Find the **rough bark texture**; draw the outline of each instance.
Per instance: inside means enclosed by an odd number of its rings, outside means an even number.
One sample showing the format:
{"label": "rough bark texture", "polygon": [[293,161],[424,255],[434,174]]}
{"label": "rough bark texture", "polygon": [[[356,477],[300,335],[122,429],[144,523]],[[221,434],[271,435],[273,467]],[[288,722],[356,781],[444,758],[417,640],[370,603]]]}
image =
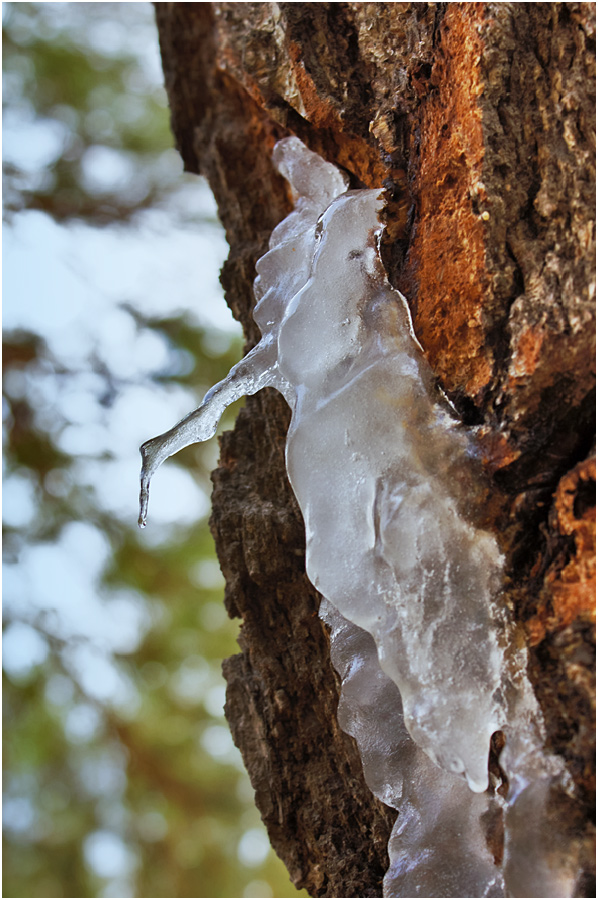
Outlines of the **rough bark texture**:
{"label": "rough bark texture", "polygon": [[[227,300],[252,345],[259,336],[250,314],[255,261],[265,250],[271,229],[290,209],[285,183],[273,172],[269,154],[277,138],[292,132],[328,159],[346,168],[355,186],[387,186],[385,261],[391,280],[409,299],[418,336],[439,381],[467,422],[478,424],[497,497],[488,514],[508,557],[510,581],[505,595],[530,646],[530,673],[546,718],[550,748],[564,756],[577,788],[563,813],[587,831],[587,871],[580,881],[579,895],[595,896],[589,882],[591,805],[593,797],[593,679],[595,566],[594,349],[594,3],[275,3],[158,3],[156,9],[174,133],[187,170],[206,174],[215,194],[231,250],[222,274]],[[315,896],[380,896],[393,813],[373,798],[365,785],[355,745],[336,725],[337,682],[329,662],[327,636],[317,617],[318,596],[305,577],[303,525],[283,468],[288,409],[277,393],[267,391],[249,400],[233,431],[223,438],[220,468],[214,473],[213,530],[225,578],[227,610],[242,619],[241,653],[226,662],[227,716],[246,763],[271,840],[297,884]]]}

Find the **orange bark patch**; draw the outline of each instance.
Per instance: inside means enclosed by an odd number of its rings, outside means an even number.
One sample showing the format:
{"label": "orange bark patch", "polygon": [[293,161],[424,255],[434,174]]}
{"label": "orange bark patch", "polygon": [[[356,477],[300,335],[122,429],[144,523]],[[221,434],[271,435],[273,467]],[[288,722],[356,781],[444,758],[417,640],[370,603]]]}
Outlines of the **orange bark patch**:
{"label": "orange bark patch", "polygon": [[592,458],[581,463],[562,478],[556,492],[551,522],[559,535],[573,537],[574,549],[564,565],[562,559],[557,558],[546,572],[538,612],[527,624],[531,645],[537,644],[550,632],[560,630],[580,618],[586,621],[595,621],[596,587],[596,537],[595,502],[596,459]]}
{"label": "orange bark patch", "polygon": [[[321,153],[331,161],[342,166],[357,177],[367,188],[381,187],[385,178],[389,177],[389,171],[380,160],[378,150],[363,139],[345,132],[338,131],[333,133],[328,132],[322,135],[323,148]],[[398,181],[401,176],[406,180],[404,174],[394,170],[394,178]]]}
{"label": "orange bark patch", "polygon": [[[436,88],[422,105],[418,170],[416,176],[418,191],[415,235],[410,251],[410,263],[418,286],[415,328],[433,368],[449,390],[463,390],[473,398],[479,396],[491,379],[494,355],[486,345],[483,308],[487,280],[485,261],[485,223],[492,213],[486,207],[486,191],[481,179],[484,154],[484,138],[478,98],[482,92],[480,65],[483,43],[479,28],[485,18],[485,4],[449,4],[443,23],[441,49],[432,73],[432,82]],[[419,152],[414,145],[412,155]]]}
{"label": "orange bark patch", "polygon": [[[303,49],[291,40],[286,48],[288,54],[278,68],[270,71],[266,60],[260,60],[258,52],[251,53],[251,67],[241,53],[239,44],[225,30],[220,33],[218,48],[218,67],[222,73],[227,73],[242,86],[256,104],[284,127],[288,127],[286,108],[272,103],[272,97],[277,96],[300,115],[301,119],[293,124],[293,131],[313,150],[328,160],[343,167],[356,176],[366,188],[381,187],[385,179],[392,176],[396,182],[406,183],[406,174],[402,171],[388,169],[381,160],[378,147],[363,137],[344,131],[342,118],[331,100],[320,95],[312,78],[306,70],[302,58]],[[404,234],[404,222],[398,233],[401,238]]]}
{"label": "orange bark patch", "polygon": [[369,144],[362,138],[344,131],[342,120],[331,102],[320,96],[313,80],[306,70],[302,58],[302,48],[294,42],[289,42],[288,50],[292,74],[299,91],[304,110],[303,115],[314,129],[320,132],[321,146],[316,146],[317,141],[306,139],[308,145],[331,161],[342,166],[355,175],[367,187],[380,187],[388,175],[388,171],[381,161],[378,149],[374,146]]}
{"label": "orange bark patch", "polygon": [[485,426],[479,429],[477,437],[477,443],[485,471],[492,474],[516,461],[520,457],[520,452],[508,439],[505,435],[493,428]]}
{"label": "orange bark patch", "polygon": [[298,88],[304,108],[304,117],[317,128],[343,129],[341,119],[332,104],[321,98],[311,77],[307,72],[302,60],[302,48],[292,40],[288,45],[288,51],[291,64],[291,70]]}
{"label": "orange bark patch", "polygon": [[529,328],[525,330],[520,334],[516,345],[514,349],[511,370],[515,378],[524,377],[534,372],[540,358],[543,341],[543,335],[540,329]]}

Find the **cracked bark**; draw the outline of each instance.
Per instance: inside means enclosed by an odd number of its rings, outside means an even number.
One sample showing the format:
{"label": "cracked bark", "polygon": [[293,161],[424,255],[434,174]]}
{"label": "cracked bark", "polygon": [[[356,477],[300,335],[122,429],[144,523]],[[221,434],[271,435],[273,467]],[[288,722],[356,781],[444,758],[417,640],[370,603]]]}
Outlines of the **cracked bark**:
{"label": "cracked bark", "polygon": [[[594,500],[594,241],[594,4],[238,3],[157,3],[156,10],[174,134],[187,170],[206,175],[214,192],[231,250],[221,276],[227,300],[252,346],[260,336],[251,317],[254,262],[265,251],[270,231],[291,208],[286,186],[270,165],[274,141],[291,132],[350,173],[353,186],[388,187],[384,257],[391,280],[410,301],[416,331],[439,381],[467,422],[478,424],[496,494],[488,515],[510,563],[506,595],[530,647],[530,674],[546,718],[549,747],[564,756],[577,790],[562,811],[584,837],[579,895],[595,896],[591,882],[591,805],[593,800]],[[336,725],[337,682],[329,662],[327,636],[317,617],[318,597],[304,575],[303,524],[284,472],[284,441],[290,413],[280,395],[268,390],[248,400],[234,431],[224,436],[214,482],[212,526],[225,579],[228,613],[242,618],[241,652],[223,665],[228,684],[227,715],[256,792],[256,800],[272,842],[296,882],[314,896],[380,896],[393,813],[374,799],[365,786],[355,745]]]}

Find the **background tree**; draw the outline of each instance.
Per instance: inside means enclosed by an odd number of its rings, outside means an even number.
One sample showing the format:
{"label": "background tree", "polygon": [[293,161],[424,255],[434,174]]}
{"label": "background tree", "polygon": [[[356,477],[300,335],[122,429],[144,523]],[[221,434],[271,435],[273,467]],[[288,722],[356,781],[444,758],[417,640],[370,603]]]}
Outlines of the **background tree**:
{"label": "background tree", "polygon": [[[416,331],[438,380],[468,424],[477,424],[496,495],[489,516],[508,560],[508,598],[530,649],[530,676],[546,719],[548,746],[564,758],[577,790],[557,814],[580,830],[587,869],[580,879],[579,894],[596,895],[590,883],[593,773],[593,651],[595,458],[592,453],[594,437],[594,117],[595,29],[593,4],[250,3],[158,4],[156,10],[173,127],[186,170],[203,173],[212,185],[231,250],[222,274],[227,300],[251,345],[259,338],[250,314],[255,261],[265,250],[271,229],[291,208],[287,190],[270,165],[270,152],[278,137],[296,133],[309,147],[348,170],[354,186],[388,187],[385,263],[391,280],[410,300]],[[214,485],[212,526],[226,583],[229,615],[241,618],[240,653],[226,662],[227,716],[250,775],[273,844],[296,882],[315,896],[379,896],[392,815],[366,789],[354,745],[336,725],[337,684],[329,662],[327,636],[316,615],[319,598],[304,576],[302,522],[285,476],[283,450],[289,411],[276,393],[263,392],[248,401],[232,433],[224,436]]]}

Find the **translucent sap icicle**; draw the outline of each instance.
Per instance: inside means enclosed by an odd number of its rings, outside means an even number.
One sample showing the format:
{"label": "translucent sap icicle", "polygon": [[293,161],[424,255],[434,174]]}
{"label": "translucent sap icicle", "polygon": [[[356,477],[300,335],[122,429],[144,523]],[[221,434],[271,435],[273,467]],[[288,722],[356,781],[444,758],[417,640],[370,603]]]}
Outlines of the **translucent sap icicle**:
{"label": "translucent sap icicle", "polygon": [[272,233],[269,250],[258,262],[254,290],[257,301],[253,315],[263,335],[259,344],[231,370],[227,377],[208,392],[200,406],[165,433],[143,444],[141,448],[142,462],[139,525],[145,527],[147,516],[151,478],[162,462],[190,444],[207,440],[214,434],[222,414],[231,403],[243,396],[255,393],[265,387],[272,386],[281,391],[292,407],[294,399],[293,389],[285,380],[277,366],[278,336],[286,308],[305,284],[309,275],[311,259],[317,239],[316,225],[320,216],[335,197],[347,190],[347,179],[333,166],[306,150],[298,139],[290,138],[280,142],[274,150],[274,160],[279,170],[293,185],[299,195],[293,211]]}
{"label": "translucent sap icicle", "polygon": [[440,402],[430,372],[413,335],[406,301],[388,282],[378,254],[380,191],[348,192],[339,172],[291,137],[277,146],[276,161],[299,195],[294,212],[273,232],[269,252],[258,262],[255,317],[264,335],[255,350],[209,393],[200,407],[167,433],[144,445],[140,521],[145,521],[150,476],[164,459],[188,444],[211,436],[227,403],[270,384],[282,391],[294,411],[287,441],[287,471],[306,522],[306,568],[311,581],[349,619],[374,636],[383,668],[401,690],[408,729],[429,755],[454,773],[464,772],[474,790],[486,789],[489,737],[500,724],[495,694],[500,684],[501,656],[491,612],[503,562],[493,539],[462,519],[452,483],[468,457],[467,437]]}
{"label": "translucent sap icicle", "polygon": [[381,671],[374,642],[370,635],[345,619],[324,599],[321,604],[320,615],[330,628],[331,659],[343,683],[337,716],[341,727],[356,739],[362,758],[366,782],[374,794],[386,804],[399,810],[389,844],[390,866],[384,880],[384,897],[504,897],[502,877],[486,844],[486,833],[502,812],[496,799],[486,793],[472,793],[461,777],[444,772],[414,743],[405,726],[400,693],[394,683]]}
{"label": "translucent sap icicle", "polygon": [[228,406],[245,395],[255,393],[265,387],[275,384],[275,372],[276,368],[275,349],[272,344],[263,341],[230,371],[227,377],[208,391],[200,407],[190,413],[166,433],[144,443],[140,449],[142,460],[139,525],[145,528],[149,499],[149,488],[152,475],[165,460],[190,444],[207,440],[214,435],[221,417]]}
{"label": "translucent sap icicle", "polygon": [[[548,788],[563,779],[561,770],[543,757],[540,715],[523,671],[510,675],[504,659],[511,639],[498,602],[503,561],[493,536],[477,528],[463,515],[478,480],[471,436],[457,423],[435,389],[434,380],[413,333],[406,300],[389,285],[378,254],[380,191],[347,191],[344,176],[291,137],[276,146],[273,158],[298,195],[295,209],[273,232],[268,253],[257,262],[255,319],[263,334],[260,343],[204,400],[200,407],[167,433],[144,444],[140,524],[145,522],[150,478],[162,461],[183,447],[211,436],[225,407],[240,396],[271,385],[283,393],[293,412],[286,448],[287,471],[306,523],[306,573],[335,610],[356,629],[371,635],[381,668],[374,667],[373,683],[385,677],[402,703],[401,742],[408,732],[414,742],[417,772],[429,772],[416,789],[421,841],[404,855],[409,829],[403,804],[390,849],[394,867],[387,878],[387,896],[402,896],[401,878],[417,896],[434,889],[444,896],[430,869],[430,857],[442,858],[442,847],[430,847],[431,835],[444,840],[434,823],[448,823],[458,794],[459,820],[480,851],[458,866],[462,884],[481,885],[480,896],[496,896],[501,876],[494,877],[479,841],[481,818],[490,802],[454,785],[461,773],[477,794],[486,790],[489,741],[493,732],[510,721],[517,734],[508,757],[509,777],[521,783],[509,805],[513,831],[507,836],[507,893],[515,897],[530,886],[524,875],[526,838],[514,809],[525,797],[527,813],[542,816]],[[368,780],[381,795],[399,797],[395,768],[370,749],[383,739],[387,713],[376,707],[368,727],[381,729],[378,735],[358,735]],[[554,879],[554,841],[548,836],[533,845],[542,848],[531,880],[546,892],[551,882],[572,891],[573,874]],[[334,652],[341,659],[345,637],[351,647],[353,637],[341,628]],[[424,760],[421,750],[442,768],[437,770]],[[367,698],[368,678],[357,682]],[[426,777],[433,782],[425,797]],[[539,778],[543,790],[532,790]]]}

